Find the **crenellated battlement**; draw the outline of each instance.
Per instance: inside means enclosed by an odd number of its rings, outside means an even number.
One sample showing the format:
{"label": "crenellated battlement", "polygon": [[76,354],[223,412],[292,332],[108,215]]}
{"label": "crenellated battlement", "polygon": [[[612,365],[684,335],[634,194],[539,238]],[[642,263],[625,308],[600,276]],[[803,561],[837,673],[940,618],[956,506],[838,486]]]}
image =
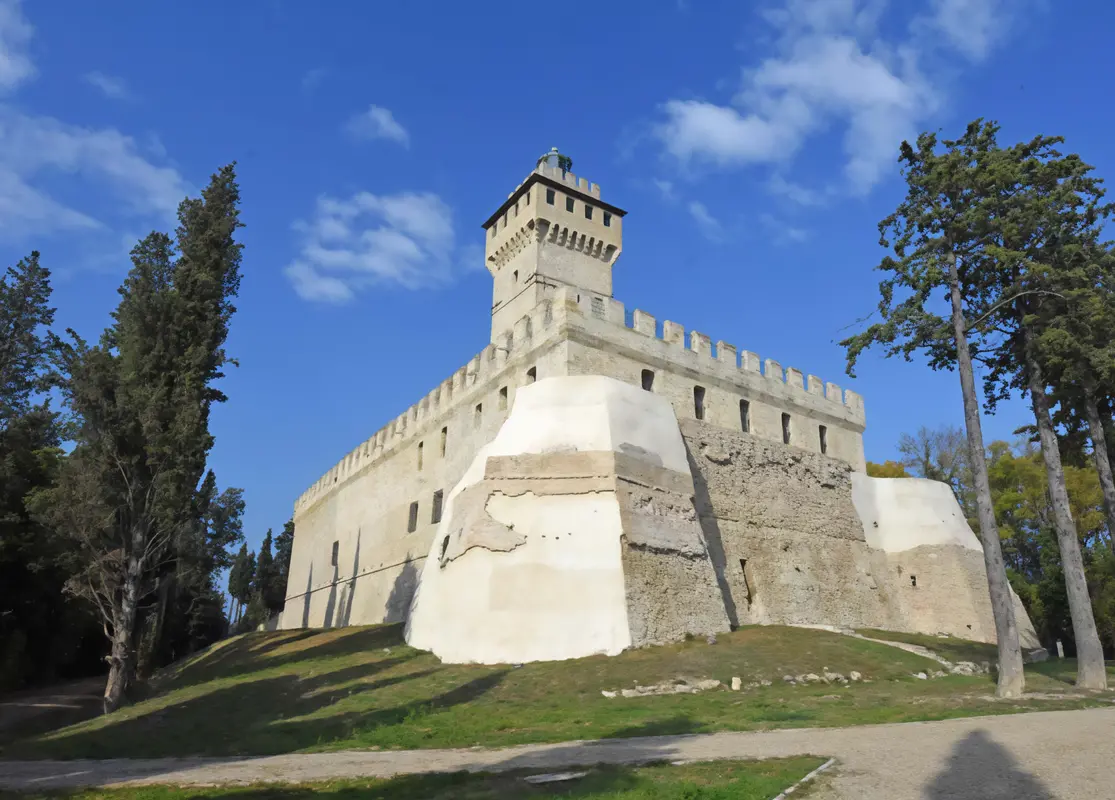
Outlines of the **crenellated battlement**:
{"label": "crenellated battlement", "polygon": [[669,320],[663,320],[660,333],[656,317],[640,309],[634,309],[629,318],[623,303],[611,298],[605,298],[563,289],[561,294],[575,305],[583,316],[596,319],[652,339],[668,347],[666,354],[672,360],[678,360],[697,370],[714,372],[730,380],[735,377],[753,378],[760,377],[769,382],[766,388],[792,400],[812,399],[814,406],[819,401],[830,405],[832,411],[859,425],[866,424],[863,397],[851,390],[844,390],[836,383],[824,381],[816,375],[807,375],[793,367],[783,368],[780,362],[770,358],[763,359],[756,353],[718,339],[714,345],[709,335],[693,330],[687,331],[683,325]]}

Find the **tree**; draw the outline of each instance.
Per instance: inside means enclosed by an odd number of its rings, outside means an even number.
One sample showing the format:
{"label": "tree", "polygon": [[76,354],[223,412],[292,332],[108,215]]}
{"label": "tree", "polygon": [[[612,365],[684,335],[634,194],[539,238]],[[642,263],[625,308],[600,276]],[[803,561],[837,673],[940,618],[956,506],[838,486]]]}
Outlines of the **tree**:
{"label": "tree", "polygon": [[295,530],[293,518],[290,518],[284,525],[282,530],[275,539],[275,560],[279,575],[277,583],[277,595],[280,599],[280,609],[284,606],[289,580],[289,573]]}
{"label": "tree", "polygon": [[[997,151],[997,126],[979,120],[970,124],[961,139],[940,141],[933,133],[923,133],[914,145],[902,142],[899,159],[907,186],[906,199],[879,225],[881,246],[892,249],[877,268],[887,274],[880,284],[880,321],[840,343],[847,348],[849,375],[853,375],[858,356],[871,345],[881,345],[888,357],[899,355],[910,361],[915,353],[925,351],[931,369],[956,369],[960,378],[970,465],[999,653],[998,696],[1019,697],[1024,689],[1023,666],[1014,611],[991,498],[972,360],[984,339],[978,324],[994,305],[980,279],[979,265],[988,258],[984,231],[988,217],[988,196],[995,174],[991,163]],[[948,317],[932,302],[943,295],[949,306]]]}
{"label": "tree", "polygon": [[882,463],[867,462],[866,467],[867,475],[878,478],[905,478],[910,477],[903,464],[892,460],[888,460]]}
{"label": "tree", "polygon": [[912,471],[914,476],[946,483],[951,487],[966,517],[975,520],[976,512],[972,490],[971,470],[968,463],[967,441],[965,431],[953,426],[932,429],[922,426],[915,435],[902,434],[898,443],[903,465]]}
{"label": "tree", "polygon": [[106,713],[118,707],[136,674],[140,605],[156,591],[177,553],[177,543],[197,529],[197,498],[213,438],[208,429],[210,408],[226,398],[214,385],[228,361],[224,347],[240,277],[241,245],[237,243],[239,191],[232,164],[215,173],[200,198],[186,198],[179,208],[176,238],[153,232],[132,249],[132,269],[119,291],[121,300],[97,346],[90,346],[74,334],[61,359],[67,377],[62,390],[76,422],[74,451],[65,459],[58,483],[43,500],[44,517],[69,539],[81,570],[66,584],[70,592],[89,601],[100,613],[110,645],[110,670],[103,701]]}
{"label": "tree", "polygon": [[268,529],[261,546],[257,559],[255,582],[255,592],[260,596],[263,606],[269,613],[273,613],[282,608],[283,597],[282,588],[279,584],[281,576],[278,566],[273,559],[272,550],[272,530]]}
{"label": "tree", "polygon": [[63,674],[88,674],[98,667],[98,632],[94,618],[60,591],[70,574],[66,566],[66,545],[51,528],[40,523],[32,515],[34,496],[54,483],[63,455],[60,445],[63,431],[58,414],[52,410],[44,393],[58,380],[50,365],[56,342],[49,330],[56,312],[50,306],[50,275],[36,251],[0,274],[0,689],[13,688],[32,680],[48,680]]}
{"label": "tree", "polygon": [[1064,139],[1041,136],[996,153],[995,191],[988,234],[992,241],[993,267],[982,271],[987,293],[1003,299],[993,307],[987,323],[1003,336],[1001,345],[987,354],[986,396],[990,405],[1013,389],[1029,394],[1045,469],[1077,649],[1077,686],[1106,689],[1106,670],[1088,588],[1085,566],[1072,513],[1058,437],[1053,421],[1053,402],[1048,392],[1051,381],[1048,343],[1041,336],[1059,317],[1079,315],[1078,309],[1066,303],[1063,292],[1082,253],[1092,248],[1098,237],[1097,223],[1111,211],[1102,202],[1101,180],[1091,175],[1092,168],[1075,155],[1065,156],[1055,149]]}

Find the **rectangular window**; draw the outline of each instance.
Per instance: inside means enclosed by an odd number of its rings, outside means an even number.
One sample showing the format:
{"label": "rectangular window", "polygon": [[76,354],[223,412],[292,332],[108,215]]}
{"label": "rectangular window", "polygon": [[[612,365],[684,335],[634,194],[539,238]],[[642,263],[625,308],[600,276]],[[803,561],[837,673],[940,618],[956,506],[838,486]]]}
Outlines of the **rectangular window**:
{"label": "rectangular window", "polygon": [[423,460],[424,442],[419,442],[417,446],[417,470],[421,471],[423,467]]}
{"label": "rectangular window", "polygon": [[491,234],[492,238],[496,238],[498,231],[498,223],[493,225],[491,229]]}
{"label": "rectangular window", "polygon": [[782,428],[782,433],[783,443],[788,445],[791,441],[790,415],[786,413],[781,414]]}
{"label": "rectangular window", "polygon": [[517,201],[514,206],[514,212],[513,216],[517,217],[519,210],[519,205]]}
{"label": "rectangular window", "polygon": [[499,410],[506,410],[508,401],[508,389],[506,386],[500,388],[499,393]]}
{"label": "rectangular window", "polygon": [[529,192],[525,195],[525,205],[529,207],[530,203],[531,196]]}
{"label": "rectangular window", "polygon": [[331,560],[331,566],[338,566],[339,546],[339,541],[335,541],[332,543]]}
{"label": "rectangular window", "polygon": [[440,434],[440,454],[443,458],[446,454],[447,438],[447,427],[442,427]]}
{"label": "rectangular window", "polygon": [[594,208],[587,204],[585,206],[585,218],[591,221],[593,213],[593,209]]}
{"label": "rectangular window", "polygon": [[419,505],[417,501],[410,503],[407,532],[414,532],[417,527]]}
{"label": "rectangular window", "polygon": [[440,522],[442,514],[443,494],[443,490],[438,490],[433,495],[431,513],[431,523],[436,524]]}
{"label": "rectangular window", "polygon": [[746,433],[750,433],[750,424],[749,401],[745,400],[740,400],[739,406],[740,410],[740,416],[741,430]]}
{"label": "rectangular window", "polygon": [[611,219],[611,212],[603,212],[603,223],[605,227],[610,227]]}
{"label": "rectangular window", "polygon": [[551,205],[555,205],[555,191],[552,189],[546,189],[546,202]]}
{"label": "rectangular window", "polygon": [[537,371],[536,367],[532,367],[528,369],[526,375],[528,383],[532,383],[536,381],[537,377]]}
{"label": "rectangular window", "polygon": [[474,415],[474,428],[478,428],[481,426],[482,418],[482,404],[477,404],[475,408]]}
{"label": "rectangular window", "polygon": [[653,387],[655,374],[652,370],[644,369],[641,374],[641,385],[643,390],[649,391],[653,391]]}
{"label": "rectangular window", "polygon": [[572,197],[566,197],[566,208],[569,213],[574,211],[575,202]]}
{"label": "rectangular window", "polygon": [[819,425],[819,434],[820,452],[823,454],[827,453],[827,427],[823,425]]}
{"label": "rectangular window", "polygon": [[705,414],[704,402],[705,398],[705,388],[701,386],[695,386],[693,390],[695,419],[703,421]]}
{"label": "rectangular window", "polygon": [[518,270],[514,270],[512,274],[513,283],[517,283],[518,279]]}

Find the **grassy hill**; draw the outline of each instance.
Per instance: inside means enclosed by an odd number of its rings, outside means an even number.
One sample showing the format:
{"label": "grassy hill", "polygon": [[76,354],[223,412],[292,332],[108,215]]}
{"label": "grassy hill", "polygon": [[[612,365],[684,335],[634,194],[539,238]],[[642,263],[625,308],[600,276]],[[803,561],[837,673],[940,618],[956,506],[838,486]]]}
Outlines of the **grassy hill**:
{"label": "grassy hill", "polygon": [[[1115,695],[1078,694],[1073,691],[1074,662],[1052,661],[1028,667],[1028,689],[1042,695],[1018,701],[996,701],[990,675],[919,680],[911,674],[939,669],[938,662],[881,644],[819,630],[779,627],[749,627],[721,636],[714,645],[700,640],[630,651],[617,656],[511,666],[443,665],[433,656],[404,645],[399,625],[249,634],[227,640],[158,674],[139,701],[115,713],[10,744],[0,754],[6,758],[92,758],[270,754],[355,748],[409,748],[494,746],[533,742],[786,727],[850,725],[1108,704]],[[735,675],[746,685],[770,681],[737,693],[724,688],[693,694],[606,698],[600,693],[685,678],[730,681]],[[787,685],[783,675],[861,672],[866,683]],[[986,645],[940,640],[957,653],[993,653]]]}

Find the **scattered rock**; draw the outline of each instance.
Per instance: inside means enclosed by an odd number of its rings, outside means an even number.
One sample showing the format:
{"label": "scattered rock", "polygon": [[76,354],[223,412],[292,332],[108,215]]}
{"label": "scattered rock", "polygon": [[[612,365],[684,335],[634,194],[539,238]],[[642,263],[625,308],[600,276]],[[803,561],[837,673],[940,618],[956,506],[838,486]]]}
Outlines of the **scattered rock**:
{"label": "scattered rock", "polygon": [[920,672],[913,674],[914,677],[923,680],[927,680],[928,678],[927,674],[923,672]]}
{"label": "scattered rock", "polygon": [[772,685],[772,682],[769,680],[764,679],[760,680],[759,685],[763,687],[768,687]]}
{"label": "scattered rock", "polygon": [[941,678],[946,676],[945,672],[939,670],[935,670],[930,673],[931,678]]}
{"label": "scattered rock", "polygon": [[823,673],[823,678],[826,683],[831,683],[835,682],[842,683],[847,680],[843,674],[835,672],[829,672],[827,671]]}
{"label": "scattered rock", "polygon": [[819,676],[813,673],[810,673],[803,676],[799,676],[799,682],[816,683],[823,681]]}
{"label": "scattered rock", "polygon": [[711,645],[715,645],[717,642],[717,638],[715,634],[709,634],[706,638],[707,644]]}
{"label": "scattered rock", "polygon": [[614,691],[602,690],[601,693],[604,697],[609,698],[613,698],[617,697],[617,692]]}
{"label": "scattered rock", "polygon": [[862,680],[862,674],[857,671],[851,671],[849,674],[849,679],[854,682]]}
{"label": "scattered rock", "polygon": [[795,684],[796,680],[794,676],[790,675],[784,675],[782,678],[783,682],[790,684]]}
{"label": "scattered rock", "polygon": [[[685,679],[678,679],[674,681],[646,686],[636,684],[633,688],[621,689],[618,694],[625,698],[656,695],[681,694],[692,694],[717,688],[722,685],[719,680],[707,679],[692,681]],[[617,693],[602,689],[602,694],[606,697],[615,697]]]}
{"label": "scattered rock", "polygon": [[737,677],[733,677],[731,680],[731,691],[740,691],[742,687],[742,682],[741,678]]}

